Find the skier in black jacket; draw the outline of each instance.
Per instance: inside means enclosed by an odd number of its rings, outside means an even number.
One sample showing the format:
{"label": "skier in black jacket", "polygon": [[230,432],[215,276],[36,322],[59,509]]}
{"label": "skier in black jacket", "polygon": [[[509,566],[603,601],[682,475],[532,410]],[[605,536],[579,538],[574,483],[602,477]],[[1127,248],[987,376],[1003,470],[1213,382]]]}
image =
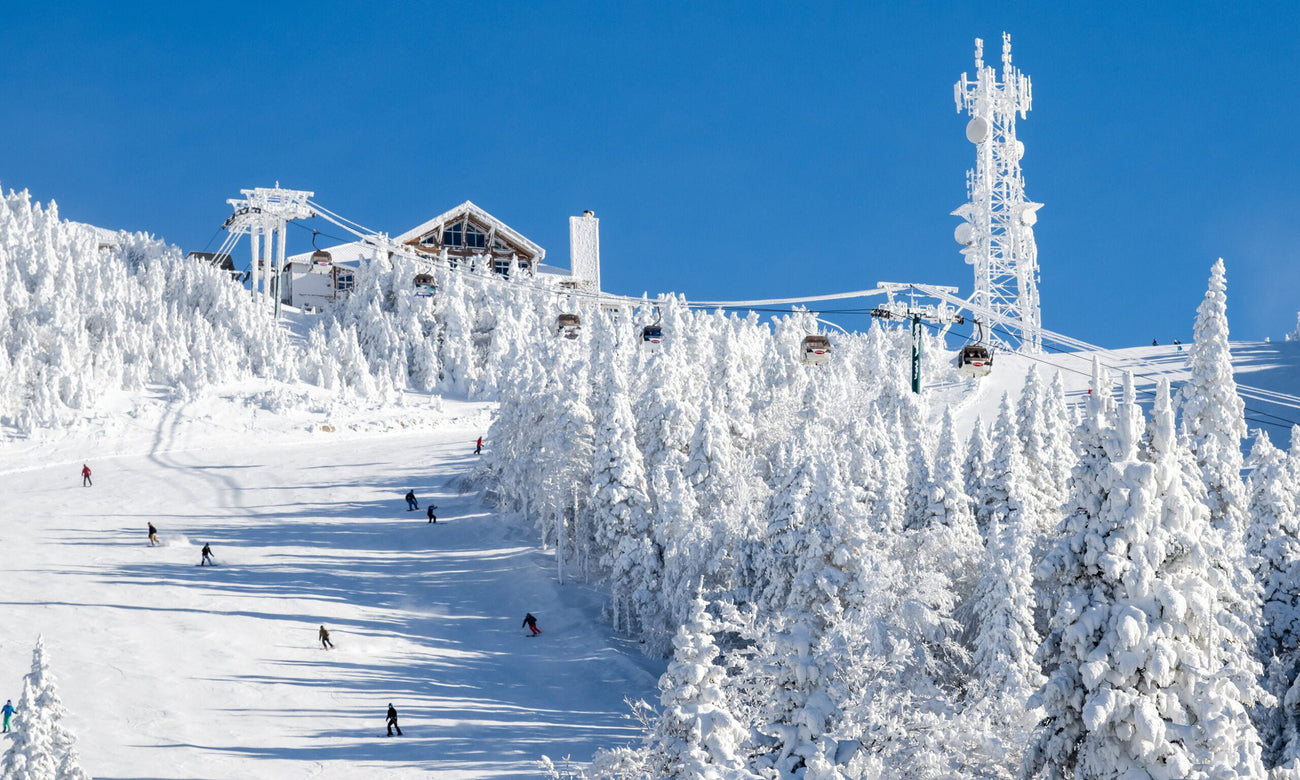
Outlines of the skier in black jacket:
{"label": "skier in black jacket", "polygon": [[388,727],[387,736],[393,736],[393,730],[396,729],[397,735],[401,736],[402,732],[397,723],[397,712],[391,703],[388,706],[386,723]]}

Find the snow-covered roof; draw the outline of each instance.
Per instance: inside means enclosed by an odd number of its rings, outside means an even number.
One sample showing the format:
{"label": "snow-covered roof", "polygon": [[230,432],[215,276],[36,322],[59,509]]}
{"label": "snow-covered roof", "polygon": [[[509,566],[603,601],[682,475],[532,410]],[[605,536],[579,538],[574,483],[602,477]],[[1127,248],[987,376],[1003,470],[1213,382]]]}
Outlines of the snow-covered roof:
{"label": "snow-covered roof", "polygon": [[[322,248],[331,254],[331,259],[334,264],[353,264],[374,259],[375,248],[371,245],[358,241]],[[309,263],[314,250],[307,252],[291,255],[286,258],[286,263]]]}
{"label": "snow-covered roof", "polygon": [[69,223],[93,231],[96,237],[99,249],[110,248],[118,248],[120,245],[118,231],[108,229],[85,223],[69,220]]}
{"label": "snow-covered roof", "polygon": [[497,235],[529,251],[539,261],[545,257],[545,250],[472,202],[468,200],[454,208],[396,237],[397,243],[404,243],[418,239],[437,230],[441,230],[442,226],[453,223],[465,216],[470,215],[495,229]]}

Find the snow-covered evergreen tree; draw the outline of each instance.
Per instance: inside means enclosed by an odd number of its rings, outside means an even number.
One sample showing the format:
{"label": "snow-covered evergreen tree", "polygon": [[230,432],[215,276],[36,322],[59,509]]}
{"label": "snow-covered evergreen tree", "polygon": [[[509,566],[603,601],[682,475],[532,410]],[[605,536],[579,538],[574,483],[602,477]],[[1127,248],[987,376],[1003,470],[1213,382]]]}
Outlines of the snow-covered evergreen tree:
{"label": "snow-covered evergreen tree", "polygon": [[50,668],[42,638],[38,638],[34,649],[31,670],[23,679],[23,689],[12,723],[12,743],[0,759],[0,780],[91,780],[80,766],[75,749],[75,738],[65,723],[68,714],[58,693],[57,681]]}
{"label": "snow-covered evergreen tree", "polygon": [[1095,500],[1081,501],[1042,567],[1063,592],[1038,658],[1051,664],[1051,678],[1031,701],[1047,713],[1026,759],[1026,774],[1051,778],[1191,778],[1260,777],[1263,773],[1258,740],[1245,710],[1254,700],[1239,675],[1246,658],[1225,656],[1218,594],[1223,573],[1213,562],[1222,547],[1204,508],[1187,489],[1166,384],[1158,392],[1148,460],[1138,451],[1143,427],[1130,376],[1106,448],[1107,466],[1097,475]]}
{"label": "snow-covered evergreen tree", "polygon": [[716,662],[721,654],[714,640],[715,624],[701,598],[696,596],[686,619],[679,628],[673,640],[674,650],[672,660],[659,682],[662,712],[650,735],[647,762],[653,777],[727,780],[756,777],[746,770],[741,746],[748,736],[747,730],[730,712],[723,691],[726,673]]}

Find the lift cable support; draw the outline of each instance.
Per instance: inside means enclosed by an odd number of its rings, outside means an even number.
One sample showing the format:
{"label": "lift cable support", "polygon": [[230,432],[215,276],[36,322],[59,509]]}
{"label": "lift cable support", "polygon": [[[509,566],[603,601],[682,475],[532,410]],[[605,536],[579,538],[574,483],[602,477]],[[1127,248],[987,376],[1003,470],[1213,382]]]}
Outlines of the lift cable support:
{"label": "lift cable support", "polygon": [[[941,301],[937,304],[918,305],[916,301],[917,286],[882,282],[878,286],[889,291],[889,299],[884,305],[872,309],[871,316],[883,319],[910,320],[912,336],[912,388],[914,393],[921,394],[922,330],[922,322],[945,325],[940,336],[946,335],[947,327],[953,324],[962,324],[966,321],[955,309]],[[894,293],[909,288],[908,302],[894,300]],[[933,289],[955,294],[958,289],[951,287],[937,287]]]}
{"label": "lift cable support", "polygon": [[253,299],[270,305],[278,319],[281,303],[280,276],[285,266],[286,240],[286,226],[290,221],[309,218],[315,215],[307,202],[313,192],[283,189],[278,182],[274,188],[241,189],[242,198],[228,200],[234,211],[222,226],[229,232],[220,252],[229,254],[240,236],[247,233],[250,238],[252,261],[250,268],[250,288]]}
{"label": "lift cable support", "polygon": [[967,173],[968,202],[951,213],[964,219],[953,232],[967,263],[974,267],[974,303],[992,313],[986,324],[991,330],[1009,335],[996,338],[1001,347],[1035,353],[1041,351],[1041,317],[1038,287],[1039,273],[1033,227],[1042,204],[1027,200],[1021,164],[1025,146],[1016,136],[1016,115],[1024,119],[1032,104],[1031,80],[1012,65],[1010,35],[1003,33],[1001,81],[994,68],[983,63],[983,40],[976,39],[974,81],[964,73],[953,88],[957,111],[971,115],[965,131],[967,139],[976,146],[976,166]]}

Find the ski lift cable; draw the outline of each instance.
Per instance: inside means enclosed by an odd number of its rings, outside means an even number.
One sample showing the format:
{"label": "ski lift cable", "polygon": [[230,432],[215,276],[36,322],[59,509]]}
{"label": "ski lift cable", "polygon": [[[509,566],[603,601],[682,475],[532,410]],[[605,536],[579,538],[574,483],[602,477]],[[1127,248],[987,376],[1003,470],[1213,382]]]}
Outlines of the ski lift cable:
{"label": "ski lift cable", "polygon": [[[1267,417],[1271,417],[1280,422],[1274,422],[1253,417],[1244,417],[1247,421],[1261,424],[1288,428],[1300,424],[1299,422],[1259,409],[1243,405],[1244,411]],[[1027,353],[1020,353],[1021,357],[1032,360],[1072,373],[1090,377],[1090,373],[1065,366],[1059,365]],[[1150,388],[1135,388],[1136,393],[1155,396],[1155,390]],[[1057,348],[1056,353],[1065,356],[1071,356],[1079,353],[1066,352]],[[938,331],[938,326],[926,322],[928,327]],[[1149,376],[1141,374],[1134,375],[1147,380]],[[1104,366],[1118,371],[1123,369],[1112,366]],[[953,335],[962,336],[961,332]]]}

